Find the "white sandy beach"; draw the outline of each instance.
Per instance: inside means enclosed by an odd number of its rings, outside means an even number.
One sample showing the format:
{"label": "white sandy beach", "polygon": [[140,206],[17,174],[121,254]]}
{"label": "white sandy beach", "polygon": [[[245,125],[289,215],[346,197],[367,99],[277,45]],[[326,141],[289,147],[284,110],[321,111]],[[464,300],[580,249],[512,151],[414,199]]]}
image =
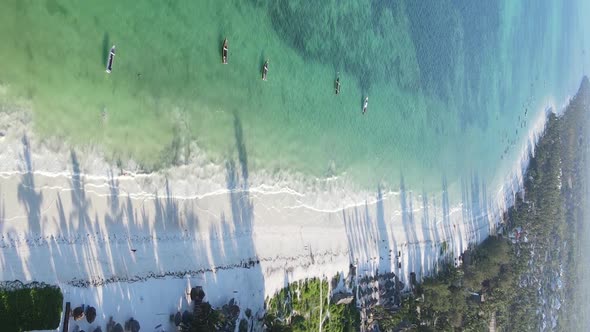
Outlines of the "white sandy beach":
{"label": "white sandy beach", "polygon": [[[161,329],[170,330],[167,315],[187,306],[186,289],[197,284],[203,287],[212,305],[219,306],[236,297],[242,309],[262,310],[264,299],[292,281],[313,277],[330,277],[340,272],[347,272],[351,263],[358,264],[359,274],[393,271],[405,282],[414,271],[419,278],[433,272],[440,258],[442,242],[447,242],[449,252],[457,256],[470,244],[483,241],[490,233],[520,184],[529,148],[543,128],[545,117],[540,117],[528,142],[522,142],[523,154],[511,174],[507,175],[508,185],[498,189],[496,198],[470,189],[480,187],[466,184],[468,200],[454,201],[445,192],[431,197],[402,188],[372,192],[357,191],[340,178],[307,180],[302,176],[282,174],[269,175],[249,172],[243,148],[238,145],[234,163],[214,164],[201,152],[187,165],[152,174],[136,174],[133,165],[125,165],[123,171],[110,166],[96,150],[72,151],[54,142],[42,142],[36,138],[24,112],[0,113],[0,208],[0,280],[41,281],[62,286],[66,300],[77,306],[83,303],[97,307],[99,317],[92,326],[103,325],[110,315],[119,323],[133,316],[149,330],[162,323]],[[395,258],[398,251],[402,253],[401,259]]]}

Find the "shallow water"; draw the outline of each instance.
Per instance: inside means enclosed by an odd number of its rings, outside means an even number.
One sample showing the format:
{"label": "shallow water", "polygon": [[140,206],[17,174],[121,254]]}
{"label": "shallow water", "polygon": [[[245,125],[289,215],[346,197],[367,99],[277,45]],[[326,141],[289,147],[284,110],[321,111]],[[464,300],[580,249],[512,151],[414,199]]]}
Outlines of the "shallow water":
{"label": "shallow water", "polygon": [[[0,79],[8,92],[0,96],[7,103],[32,102],[36,129],[47,135],[58,135],[74,143],[103,145],[114,159],[130,157],[148,164],[175,154],[168,148],[194,139],[213,156],[221,158],[236,150],[234,123],[240,121],[243,132],[242,138],[250,169],[288,169],[322,177],[345,174],[363,187],[375,188],[380,184],[398,187],[402,178],[407,188],[429,191],[440,190],[444,177],[457,192],[463,182],[476,180],[489,188],[498,186],[510,171],[535,118],[549,106],[559,106],[577,87],[588,63],[582,15],[589,11],[584,1],[570,1],[565,4],[553,1],[438,1],[434,3],[407,1],[216,1],[212,0],[194,1],[88,2],[57,0],[3,0],[0,15]],[[118,46],[112,75],[103,71],[111,44]],[[229,65],[221,65],[220,50],[224,36],[229,39]],[[259,79],[263,60],[269,59],[269,81]],[[341,95],[334,95],[334,78],[341,76]],[[370,96],[368,114],[361,115],[363,97]]]}

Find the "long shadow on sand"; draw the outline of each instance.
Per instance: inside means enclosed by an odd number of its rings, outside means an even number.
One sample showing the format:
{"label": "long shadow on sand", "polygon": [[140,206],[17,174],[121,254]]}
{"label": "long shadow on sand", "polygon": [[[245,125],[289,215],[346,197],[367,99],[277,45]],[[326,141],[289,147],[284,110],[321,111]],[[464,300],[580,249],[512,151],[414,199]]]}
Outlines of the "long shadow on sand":
{"label": "long shadow on sand", "polygon": [[469,180],[463,179],[461,183],[462,209],[462,214],[463,222],[467,229],[468,246],[479,243],[488,236],[490,229],[488,211],[488,206],[489,204],[486,191],[487,191],[485,182],[481,180],[476,172],[473,172]]}
{"label": "long shadow on sand", "polygon": [[[217,236],[221,251],[214,252],[214,256],[222,253],[224,257],[217,259],[235,263],[238,259],[241,268],[248,269],[247,273],[248,277],[242,280],[243,284],[235,286],[235,292],[247,292],[254,303],[264,303],[264,280],[253,237],[254,217],[254,206],[250,196],[248,156],[243,134],[243,129],[239,116],[234,112],[234,135],[238,164],[237,166],[233,158],[229,158],[226,164],[226,186],[228,190],[231,212],[231,221],[223,213],[220,217],[220,229],[212,229],[210,236]],[[224,302],[229,301],[230,297],[222,300]]]}
{"label": "long shadow on sand", "polygon": [[[448,248],[453,248],[455,241],[459,241],[459,247],[463,249],[463,238],[461,228],[457,228],[455,223],[452,223],[451,218],[451,212],[449,198],[449,191],[448,184],[446,176],[443,176],[442,181],[442,211],[443,215],[442,228],[442,235]],[[443,252],[443,254],[447,255],[447,252]]]}
{"label": "long shadow on sand", "polygon": [[400,202],[402,218],[402,223],[406,237],[405,247],[402,251],[402,253],[408,259],[408,264],[407,264],[409,271],[404,271],[406,274],[410,272],[416,272],[422,274],[420,262],[422,259],[422,250],[415,224],[413,208],[413,197],[412,192],[407,192],[404,179],[403,174],[400,179]]}
{"label": "long shadow on sand", "polygon": [[[19,204],[23,205],[26,213],[28,232],[32,239],[25,239],[26,244],[40,240],[42,233],[42,229],[41,225],[42,221],[41,209],[43,200],[43,196],[41,192],[36,189],[30,142],[26,134],[20,139],[23,146],[23,152],[19,156],[20,161],[18,169],[21,174],[21,178],[17,188],[17,196]],[[27,274],[32,275],[31,268],[34,264],[27,257],[28,255],[21,250],[16,249],[16,256],[21,264],[7,264],[2,254],[2,266],[6,269],[2,273],[3,278],[16,279],[11,277],[11,275],[19,275]],[[9,230],[3,230],[3,233],[9,234]],[[7,238],[12,236],[8,234]],[[2,248],[0,252],[5,251]],[[2,219],[6,218],[2,215]]]}
{"label": "long shadow on sand", "polygon": [[365,212],[363,216],[357,207],[346,210],[342,210],[342,215],[343,223],[345,227],[348,244],[350,259],[351,264],[357,264],[357,267],[361,269],[358,273],[363,274],[365,269],[368,271],[378,268],[378,247],[379,242],[378,233],[378,229],[371,218],[368,212],[368,206],[365,204]]}
{"label": "long shadow on sand", "polygon": [[[423,257],[421,264],[426,271],[436,271],[438,267],[439,251],[439,245],[441,240],[441,236],[436,218],[431,219],[429,200],[427,192],[423,189],[422,196],[422,210],[421,227],[424,233],[424,246],[431,249],[425,251],[425,257]],[[426,253],[430,253],[432,257],[428,257]],[[436,209],[434,212],[434,216],[436,216]]]}
{"label": "long shadow on sand", "polygon": [[374,213],[371,213],[370,205],[366,201],[363,212],[359,207],[342,210],[342,218],[346,233],[351,264],[357,264],[360,269],[359,273],[369,272],[386,273],[394,271],[394,265],[397,260],[397,241],[391,225],[387,220],[382,189],[379,185],[376,191]]}
{"label": "long shadow on sand", "polygon": [[78,224],[78,228],[86,228],[90,221],[89,215],[90,203],[89,199],[86,197],[85,186],[85,182],[81,174],[80,165],[76,153],[72,150],[70,154],[72,167],[72,173],[70,185],[71,187],[71,198],[73,206],[71,220],[77,220]]}
{"label": "long shadow on sand", "polygon": [[[377,192],[376,210],[377,228],[378,228],[377,235],[377,243],[379,255],[379,270],[383,273],[392,272],[392,259],[394,259],[395,254],[392,252],[396,249],[395,239],[390,239],[390,229],[385,221],[384,200],[381,187],[379,185]],[[366,214],[368,215],[368,210]]]}
{"label": "long shadow on sand", "polygon": [[23,147],[23,151],[20,157],[22,166],[19,166],[19,170],[22,174],[20,183],[19,183],[17,192],[18,200],[26,209],[29,231],[34,234],[39,234],[41,230],[41,206],[43,199],[42,193],[36,190],[31,155],[30,144],[27,136],[25,134],[21,140]]}

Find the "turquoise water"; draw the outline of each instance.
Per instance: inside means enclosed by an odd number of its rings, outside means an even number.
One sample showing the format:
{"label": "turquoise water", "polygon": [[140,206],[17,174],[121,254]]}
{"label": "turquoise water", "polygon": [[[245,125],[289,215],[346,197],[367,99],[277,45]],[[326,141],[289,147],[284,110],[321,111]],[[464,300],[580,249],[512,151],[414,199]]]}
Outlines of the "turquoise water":
{"label": "turquoise water", "polygon": [[[505,176],[516,159],[518,143],[524,140],[533,119],[551,102],[559,104],[574,93],[589,62],[584,49],[588,39],[584,15],[590,11],[584,1],[484,1],[320,1],[180,1],[102,2],[2,0],[0,19],[0,80],[10,93],[0,96],[6,104],[26,102],[32,104],[36,129],[45,135],[63,137],[75,144],[98,144],[113,158],[133,158],[153,167],[163,166],[162,160],[176,159],[173,148],[195,139],[213,158],[223,158],[235,150],[234,122],[237,117],[243,126],[243,139],[251,169],[289,169],[319,177],[346,174],[361,186],[374,188],[380,183],[396,187],[403,175],[407,187],[429,191],[439,189],[445,176],[452,187],[475,173],[487,184]],[[104,74],[105,55],[112,43],[118,45],[113,74]],[[229,38],[229,65],[221,65],[220,49],[223,38]],[[269,59],[269,81],[259,80],[263,60]],[[338,72],[342,83],[341,94],[336,96],[332,89]],[[363,97],[370,96],[368,114],[361,115]],[[101,121],[101,114],[107,112],[108,122]]]}

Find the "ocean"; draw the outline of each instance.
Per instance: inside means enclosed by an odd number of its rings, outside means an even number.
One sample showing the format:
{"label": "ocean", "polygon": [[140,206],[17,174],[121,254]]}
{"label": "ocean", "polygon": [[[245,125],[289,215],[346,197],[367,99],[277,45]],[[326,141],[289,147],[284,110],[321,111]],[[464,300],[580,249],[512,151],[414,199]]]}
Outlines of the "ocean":
{"label": "ocean", "polygon": [[[583,17],[590,7],[582,1],[433,1],[340,1],[256,0],[228,1],[200,0],[123,2],[111,0],[88,2],[59,0],[2,0],[0,15],[0,103],[32,108],[35,129],[46,137],[58,137],[73,145],[97,145],[113,160],[133,159],[153,170],[190,153],[187,142],[194,142],[214,160],[223,160],[241,147],[247,149],[249,169],[271,172],[288,171],[318,178],[346,178],[362,189],[404,187],[421,192],[440,192],[444,186],[458,199],[462,187],[471,185],[492,193],[502,186],[526,148],[536,119],[549,108],[560,108],[577,87],[589,65],[587,24]],[[112,74],[104,73],[108,52],[113,44],[117,50]],[[221,65],[221,45],[225,37],[229,42],[229,64]],[[261,66],[269,60],[268,81],[261,81]],[[340,95],[334,94],[334,79],[342,81]],[[363,100],[369,96],[368,113],[362,114]]]}

